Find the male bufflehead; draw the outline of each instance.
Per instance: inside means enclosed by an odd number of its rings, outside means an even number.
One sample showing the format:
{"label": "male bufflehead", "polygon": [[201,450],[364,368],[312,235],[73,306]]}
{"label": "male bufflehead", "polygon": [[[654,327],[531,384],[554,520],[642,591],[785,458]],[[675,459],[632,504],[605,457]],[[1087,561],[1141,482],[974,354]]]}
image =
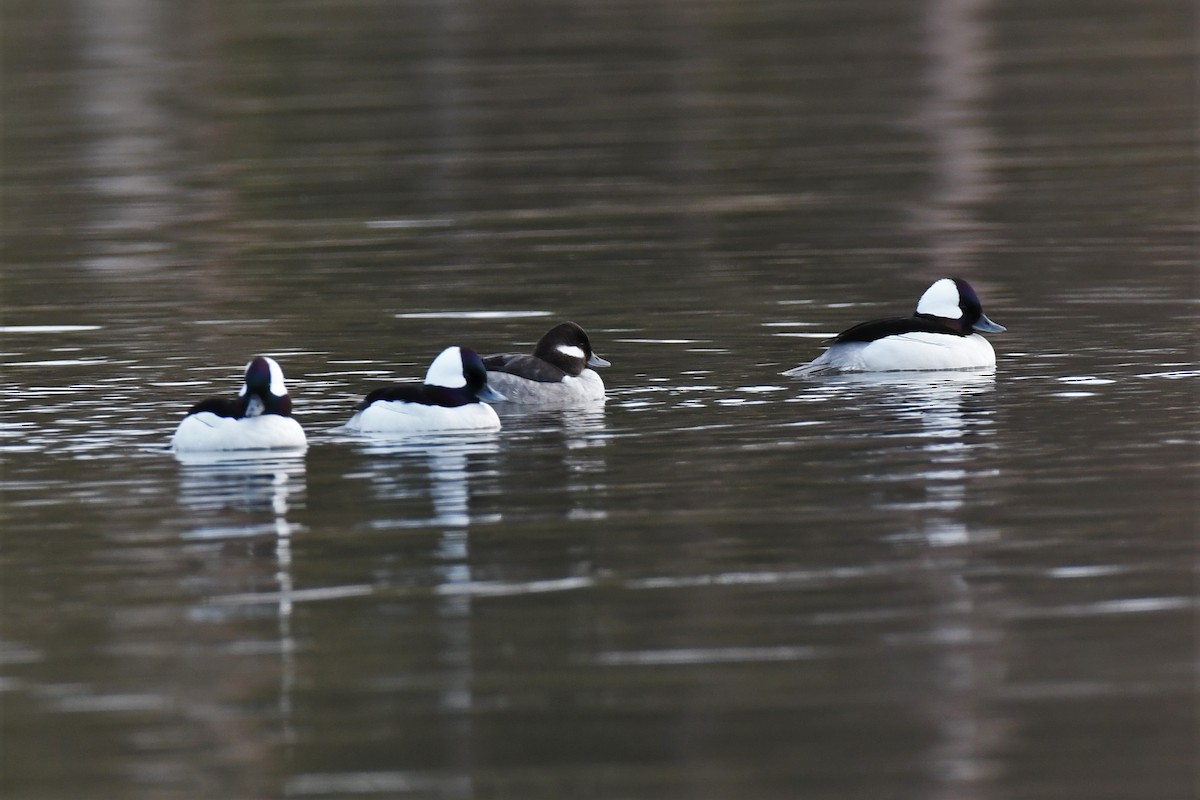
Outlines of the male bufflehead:
{"label": "male bufflehead", "polygon": [[992,367],[996,362],[995,353],[990,343],[975,331],[998,333],[1007,330],[985,316],[976,293],[966,281],[958,278],[942,278],[932,284],[921,297],[913,316],[880,319],[862,323],[840,333],[826,351],[810,363],[793,368],[782,374],[792,376],[810,376],[833,371],[858,372],[955,370]]}
{"label": "male bufflehead", "polygon": [[532,355],[521,353],[501,353],[484,357],[483,362],[489,373],[489,382],[514,403],[555,405],[604,400],[604,385],[600,376],[588,367],[608,367],[611,363],[593,352],[588,336],[580,326],[572,322],[563,322],[550,330],[539,340]]}
{"label": "male bufflehead", "polygon": [[178,426],[171,443],[177,452],[301,448],[306,446],[306,437],[300,425],[291,415],[292,404],[287,392],[281,367],[274,359],[258,355],[248,363],[245,370],[245,381],[237,397],[232,399],[208,398],[194,405]]}
{"label": "male bufflehead", "polygon": [[505,400],[504,396],[490,387],[486,370],[478,354],[466,347],[452,346],[441,352],[428,368],[423,384],[398,384],[374,390],[355,407],[356,412],[345,427],[354,431],[381,433],[410,433],[452,431],[492,431],[501,429],[500,421],[495,411],[483,402]]}

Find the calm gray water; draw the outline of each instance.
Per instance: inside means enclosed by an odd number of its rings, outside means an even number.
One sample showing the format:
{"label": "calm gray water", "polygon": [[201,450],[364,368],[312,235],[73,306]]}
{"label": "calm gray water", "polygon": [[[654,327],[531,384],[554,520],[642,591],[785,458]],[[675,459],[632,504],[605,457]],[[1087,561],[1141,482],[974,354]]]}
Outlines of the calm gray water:
{"label": "calm gray water", "polygon": [[[1184,1],[1015,0],[666,2],[351,2],[168,4],[139,0],[13,0],[3,11],[3,317],[0,321],[0,447],[4,455],[0,627],[0,792],[4,797],[239,798],[1185,798],[1200,795],[1198,757],[1196,140],[1194,6]],[[417,377],[442,346],[461,342],[484,352],[527,348],[558,319],[579,321],[612,364],[607,405],[584,411],[505,411],[499,435],[374,443],[338,432],[356,399],[387,380]],[[994,374],[796,380],[778,373],[820,353],[822,339],[862,319],[906,312],[936,276],[967,276],[1003,333]],[[165,447],[184,410],[199,397],[236,391],[242,366],[256,352],[280,359],[311,446],[303,457],[179,462]]]}

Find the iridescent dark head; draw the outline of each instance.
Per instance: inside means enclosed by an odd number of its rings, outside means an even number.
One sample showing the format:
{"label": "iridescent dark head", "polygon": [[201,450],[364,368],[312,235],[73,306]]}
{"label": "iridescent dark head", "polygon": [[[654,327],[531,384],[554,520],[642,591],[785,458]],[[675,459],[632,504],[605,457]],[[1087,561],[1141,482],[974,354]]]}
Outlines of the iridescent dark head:
{"label": "iridescent dark head", "polygon": [[424,382],[430,386],[453,389],[462,389],[473,400],[498,401],[507,399],[488,386],[486,369],[480,356],[473,350],[466,347],[452,346],[442,351],[429,367]]}
{"label": "iridescent dark head", "polygon": [[972,331],[993,332],[1004,332],[1005,328],[993,322],[984,315],[979,298],[969,283],[961,278],[942,278],[932,284],[921,297],[915,314],[935,317],[965,334]]}
{"label": "iridescent dark head", "polygon": [[274,359],[262,356],[255,356],[247,365],[245,371],[245,381],[239,393],[246,407],[241,416],[255,416],[266,413],[288,416],[291,411],[291,402],[288,396],[281,367]]}
{"label": "iridescent dark head", "polygon": [[535,356],[558,367],[568,374],[577,376],[587,367],[606,367],[611,364],[593,351],[588,335],[578,324],[568,321],[555,326],[540,339],[534,351]]}

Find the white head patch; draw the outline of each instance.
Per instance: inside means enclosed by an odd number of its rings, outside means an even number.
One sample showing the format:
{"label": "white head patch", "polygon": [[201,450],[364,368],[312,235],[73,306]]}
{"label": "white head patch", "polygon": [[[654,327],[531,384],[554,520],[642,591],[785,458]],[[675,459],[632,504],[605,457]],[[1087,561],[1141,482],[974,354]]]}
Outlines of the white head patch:
{"label": "white head patch", "polygon": [[560,344],[555,347],[557,351],[569,357],[583,360],[587,358],[582,348],[572,345]]}
{"label": "white head patch", "polygon": [[465,386],[467,382],[463,372],[462,358],[459,347],[453,346],[445,349],[437,356],[428,369],[424,380],[426,384],[450,388],[460,388]]}
{"label": "white head patch", "polygon": [[958,319],[963,316],[963,312],[959,305],[960,298],[957,286],[953,280],[948,278],[943,278],[932,284],[921,297],[915,312],[947,319]]}
{"label": "white head patch", "polygon": [[279,364],[273,358],[265,357],[270,369],[271,378],[270,389],[271,394],[278,396],[283,396],[287,395],[287,390],[285,385],[283,372]]}

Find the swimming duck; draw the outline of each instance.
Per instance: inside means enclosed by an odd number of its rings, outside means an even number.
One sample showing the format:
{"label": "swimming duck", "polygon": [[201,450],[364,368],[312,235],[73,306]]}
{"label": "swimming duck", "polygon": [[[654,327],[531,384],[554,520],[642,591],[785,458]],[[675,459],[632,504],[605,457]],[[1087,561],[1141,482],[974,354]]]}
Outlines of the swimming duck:
{"label": "swimming duck", "polygon": [[172,439],[172,447],[179,452],[300,448],[306,446],[306,437],[299,423],[291,416],[292,404],[287,392],[281,367],[275,360],[264,356],[256,356],[246,366],[244,383],[236,398],[208,398],[194,405],[180,423]]}
{"label": "swimming duck", "polygon": [[978,296],[968,282],[959,278],[942,278],[933,283],[920,298],[915,312],[912,316],[878,319],[858,324],[838,334],[829,348],[812,362],[786,371],[785,376],[811,376],[834,371],[849,372],[957,370],[992,367],[997,363],[993,346],[977,332],[999,333],[1007,329],[990,320],[983,312]]}
{"label": "swimming duck", "polygon": [[489,373],[489,383],[514,403],[563,405],[604,400],[605,386],[599,375],[589,367],[608,367],[611,363],[595,353],[586,332],[574,322],[563,322],[549,330],[538,342],[532,353],[502,353],[485,356],[483,362]]}
{"label": "swimming duck", "polygon": [[488,385],[488,375],[482,361],[476,352],[466,347],[452,346],[441,352],[430,365],[422,384],[398,384],[373,390],[365,399],[355,406],[356,412],[346,425],[349,430],[378,433],[412,433],[450,431],[492,431],[501,429],[500,421],[495,411],[483,401],[495,402],[506,398]]}

